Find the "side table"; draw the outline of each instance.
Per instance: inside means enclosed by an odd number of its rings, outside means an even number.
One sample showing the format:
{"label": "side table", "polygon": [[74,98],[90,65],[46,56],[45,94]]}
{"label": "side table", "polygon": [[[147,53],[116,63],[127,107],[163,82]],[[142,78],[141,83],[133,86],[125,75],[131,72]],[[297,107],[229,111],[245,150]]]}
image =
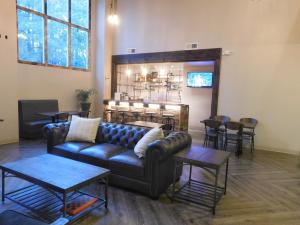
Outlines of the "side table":
{"label": "side table", "polygon": [[[211,149],[203,147],[197,146],[193,146],[178,153],[173,156],[175,162],[174,171],[174,178],[171,193],[171,197],[172,201],[176,200],[176,199],[194,203],[194,204],[198,204],[212,209],[213,216],[215,215],[217,202],[218,203],[222,196],[226,194],[228,171],[230,153],[224,151]],[[205,182],[199,181],[192,179],[192,167],[194,166],[199,167],[208,171],[214,175],[215,179],[214,184],[210,184]],[[189,177],[188,181],[184,184],[175,192],[176,176],[176,172],[178,167],[183,165],[190,165]],[[226,163],[226,168],[224,185],[222,187],[218,185],[219,176],[221,168]]]}

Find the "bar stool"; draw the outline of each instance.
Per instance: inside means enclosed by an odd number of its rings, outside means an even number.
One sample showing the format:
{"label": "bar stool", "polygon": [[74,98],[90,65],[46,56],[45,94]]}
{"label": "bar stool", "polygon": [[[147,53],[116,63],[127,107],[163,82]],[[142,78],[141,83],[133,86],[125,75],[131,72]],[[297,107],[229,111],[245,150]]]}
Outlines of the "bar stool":
{"label": "bar stool", "polygon": [[135,120],[133,121],[138,121],[141,116],[142,112],[143,111],[137,110],[132,110],[131,112],[132,118]]}
{"label": "bar stool", "polygon": [[113,122],[113,114],[115,114],[116,110],[114,109],[106,109],[105,112],[105,116],[106,122]]}
{"label": "bar stool", "polygon": [[[126,115],[129,111],[129,109],[119,109],[118,111],[121,118],[121,122],[120,120],[121,123],[125,123],[125,117]],[[119,117],[118,120],[120,119]]]}
{"label": "bar stool", "polygon": [[170,131],[174,131],[175,129],[175,124],[176,126],[175,119],[175,115],[170,113],[163,113],[162,118],[162,122],[164,125],[164,129]]}
{"label": "bar stool", "polygon": [[156,118],[157,112],[151,111],[147,112],[146,111],[146,116],[149,120],[150,118],[150,122],[154,122],[153,118],[154,120],[155,116]]}

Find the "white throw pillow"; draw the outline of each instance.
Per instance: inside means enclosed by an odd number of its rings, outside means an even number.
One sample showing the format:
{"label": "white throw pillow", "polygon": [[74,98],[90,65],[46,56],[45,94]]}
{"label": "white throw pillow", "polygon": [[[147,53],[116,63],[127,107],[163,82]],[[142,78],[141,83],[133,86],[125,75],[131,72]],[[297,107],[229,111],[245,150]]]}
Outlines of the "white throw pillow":
{"label": "white throw pillow", "polygon": [[72,118],[69,130],[66,139],[66,141],[83,141],[95,143],[95,141],[97,133],[101,118],[97,118],[93,119],[83,118],[76,116],[72,116]]}
{"label": "white throw pillow", "polygon": [[148,132],[139,140],[134,149],[135,154],[140,158],[144,157],[146,150],[149,144],[150,144],[156,140],[158,140],[164,138],[164,134],[162,130],[163,129],[157,128],[153,128]]}

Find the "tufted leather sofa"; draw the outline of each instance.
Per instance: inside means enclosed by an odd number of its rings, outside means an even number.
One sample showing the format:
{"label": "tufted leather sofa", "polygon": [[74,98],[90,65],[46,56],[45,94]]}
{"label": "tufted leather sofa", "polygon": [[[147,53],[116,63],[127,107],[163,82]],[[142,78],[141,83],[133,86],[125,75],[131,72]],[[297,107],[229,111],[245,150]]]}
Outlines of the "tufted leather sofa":
{"label": "tufted leather sofa", "polygon": [[[191,137],[188,133],[182,132],[174,132],[170,134],[162,140],[158,140],[149,145],[146,151],[145,157],[141,159],[136,156],[133,150],[136,143],[150,130],[146,128],[117,124],[105,123],[100,124],[97,135],[95,144],[83,142],[64,142],[69,128],[70,123],[61,123],[57,124],[48,124],[44,129],[47,136],[47,149],[48,153],[57,155],[88,163],[110,169],[112,172],[109,179],[110,184],[137,191],[147,195],[154,199],[158,198],[160,194],[166,191],[173,179],[173,170],[174,162],[172,158],[173,154],[186,148],[191,145]],[[176,178],[180,177],[182,169],[178,169]]]}

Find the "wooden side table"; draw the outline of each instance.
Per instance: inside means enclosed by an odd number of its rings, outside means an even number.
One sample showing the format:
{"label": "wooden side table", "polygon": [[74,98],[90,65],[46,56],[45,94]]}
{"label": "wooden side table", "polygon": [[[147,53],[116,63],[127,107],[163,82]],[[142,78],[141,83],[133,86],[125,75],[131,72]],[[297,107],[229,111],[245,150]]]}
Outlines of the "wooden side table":
{"label": "wooden side table", "polygon": [[[174,178],[171,193],[171,197],[172,201],[177,200],[182,200],[190,202],[204,206],[212,209],[213,216],[215,215],[216,207],[222,196],[226,194],[228,171],[230,153],[225,151],[215,150],[203,147],[197,146],[192,146],[192,147],[178,153],[173,156],[175,162],[174,171]],[[212,173],[215,177],[214,184],[210,184],[205,182],[194,180],[191,178],[192,172],[192,166],[196,166],[206,170]],[[176,177],[177,168],[182,165],[190,165],[189,177],[188,181],[177,190],[179,191],[175,191]],[[224,163],[226,166],[225,181],[223,187],[219,186],[218,183],[220,171]]]}

